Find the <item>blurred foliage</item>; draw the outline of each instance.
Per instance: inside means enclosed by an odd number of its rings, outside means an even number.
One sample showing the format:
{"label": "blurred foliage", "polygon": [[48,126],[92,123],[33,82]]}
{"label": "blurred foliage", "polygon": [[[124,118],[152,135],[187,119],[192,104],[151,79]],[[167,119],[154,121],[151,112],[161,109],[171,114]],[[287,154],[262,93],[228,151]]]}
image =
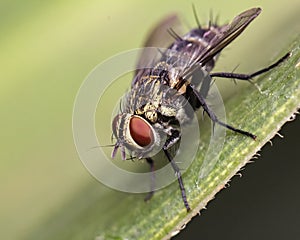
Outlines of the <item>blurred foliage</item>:
{"label": "blurred foliage", "polygon": [[[94,219],[94,215],[90,215],[94,203],[110,206],[126,203],[129,199],[126,194],[116,193],[96,182],[88,173],[79,160],[72,140],[72,113],[74,98],[84,78],[98,63],[121,51],[139,47],[150,28],[161,18],[171,12],[179,12],[185,22],[194,25],[190,2],[156,1],[143,2],[137,1],[43,1],[30,0],[26,1],[0,1],[0,25],[1,33],[0,42],[1,114],[0,163],[1,215],[0,222],[2,239],[20,239],[42,230],[42,234],[47,234],[45,226],[49,226],[49,231],[65,229],[66,236],[72,236],[72,230],[93,221],[99,222],[99,228],[89,230],[97,235],[100,228],[106,221],[103,217],[109,214],[99,213],[99,219]],[[263,8],[263,13],[239,40],[233,43],[218,63],[218,69],[231,71],[237,63],[241,63],[240,70],[256,69],[278,54],[295,36],[299,31],[299,1],[291,0],[288,5],[283,0],[271,1],[218,1],[193,1],[197,8],[199,16],[202,21],[208,18],[210,8],[220,15],[220,22],[228,21],[245,9],[258,5]],[[106,195],[109,191],[107,202],[96,203],[102,194]],[[85,218],[77,222],[78,226],[68,226],[79,216]],[[63,217],[54,222],[49,220],[58,213]],[[67,211],[64,217],[64,208],[70,205],[74,211]],[[109,127],[104,127],[104,134],[110,135]],[[113,208],[108,217],[113,219],[114,213]]]}

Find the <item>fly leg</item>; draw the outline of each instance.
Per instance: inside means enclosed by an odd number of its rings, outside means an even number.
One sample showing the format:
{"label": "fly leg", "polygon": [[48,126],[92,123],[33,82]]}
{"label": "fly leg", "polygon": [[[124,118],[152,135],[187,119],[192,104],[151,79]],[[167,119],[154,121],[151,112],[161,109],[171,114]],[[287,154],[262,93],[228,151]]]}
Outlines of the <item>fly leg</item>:
{"label": "fly leg", "polygon": [[173,169],[177,178],[181,192],[182,199],[187,210],[188,211],[190,211],[191,210],[187,200],[185,189],[181,175],[180,169],[179,168],[171,156],[167,149],[164,148],[163,150],[165,154],[168,159],[169,163],[170,162]]}
{"label": "fly leg", "polygon": [[181,138],[180,133],[179,131],[175,129],[171,129],[169,134],[170,136],[166,141],[163,148],[166,149],[168,149],[178,142],[180,139]]}
{"label": "fly leg", "polygon": [[216,123],[233,131],[244,135],[250,137],[255,140],[256,138],[257,137],[253,134],[249,132],[239,129],[236,128],[223,122],[218,119],[214,112],[210,109],[205,100],[193,86],[189,85],[189,87],[191,87],[193,92],[197,98],[200,104],[213,122],[214,124]]}
{"label": "fly leg", "polygon": [[269,66],[253,73],[251,74],[245,74],[233,73],[223,72],[211,73],[210,76],[211,77],[231,78],[234,79],[244,80],[248,81],[255,77],[268,71],[276,67],[288,58],[291,54],[292,53],[288,53],[286,54],[276,62]]}
{"label": "fly leg", "polygon": [[151,199],[154,193],[155,183],[154,165],[154,162],[152,158],[146,158],[147,163],[150,165],[151,177],[151,186],[150,191],[147,195],[144,200],[147,201]]}
{"label": "fly leg", "polygon": [[[201,69],[196,69],[192,76],[191,84],[196,88],[199,89],[199,84],[201,84],[200,89],[200,93],[203,97],[205,100],[207,96],[210,88],[211,87],[211,83],[212,77],[211,79],[210,75],[204,75],[204,71],[200,68]],[[197,104],[191,104],[197,107],[196,108],[201,106],[197,106]],[[197,100],[196,101],[197,103]]]}

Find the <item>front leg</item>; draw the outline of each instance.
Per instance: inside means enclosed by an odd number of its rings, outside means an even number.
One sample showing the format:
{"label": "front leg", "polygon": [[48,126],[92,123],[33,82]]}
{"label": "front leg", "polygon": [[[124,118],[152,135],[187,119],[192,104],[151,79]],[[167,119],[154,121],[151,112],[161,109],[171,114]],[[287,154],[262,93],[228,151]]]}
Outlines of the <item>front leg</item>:
{"label": "front leg", "polygon": [[177,130],[170,127],[169,132],[171,135],[166,141],[163,147],[163,150],[174,171],[179,184],[180,189],[183,202],[188,212],[189,211],[191,210],[187,200],[185,188],[183,182],[181,175],[180,169],[179,168],[173,159],[168,150],[171,147],[180,140],[180,132]]}
{"label": "front leg", "polygon": [[170,148],[180,140],[181,136],[180,137],[180,132],[178,130],[174,129],[171,126],[170,128],[172,129],[168,129],[167,135],[168,133],[169,137],[169,139],[168,137],[163,147],[164,150],[166,150]]}
{"label": "front leg", "polygon": [[165,149],[163,150],[165,154],[168,159],[169,163],[170,162],[173,169],[177,178],[181,192],[182,199],[187,211],[190,211],[191,209],[189,205],[187,200],[185,188],[183,182],[181,175],[180,169],[179,168],[173,159],[168,151],[168,150]]}

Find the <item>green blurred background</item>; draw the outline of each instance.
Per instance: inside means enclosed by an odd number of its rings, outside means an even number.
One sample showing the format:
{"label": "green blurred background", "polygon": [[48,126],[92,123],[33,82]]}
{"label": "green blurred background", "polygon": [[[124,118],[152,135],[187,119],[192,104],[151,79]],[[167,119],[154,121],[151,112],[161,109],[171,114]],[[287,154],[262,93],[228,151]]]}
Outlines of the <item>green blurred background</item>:
{"label": "green blurred background", "polygon": [[[251,7],[261,6],[263,11],[245,33],[224,52],[216,69],[230,72],[238,63],[240,72],[256,69],[263,66],[276,56],[300,33],[300,4],[299,0],[253,1],[150,1],[146,2],[136,1],[31,1],[1,1],[0,3],[0,54],[1,98],[0,179],[1,198],[0,215],[0,239],[32,239],[36,236],[45,236],[49,225],[49,231],[61,231],[65,228],[73,229],[70,224],[81,216],[78,212],[84,212],[86,206],[91,206],[102,192],[111,191],[93,179],[81,163],[77,155],[72,136],[72,112],[74,99],[81,84],[89,72],[98,64],[114,54],[140,46],[149,30],[156,22],[170,12],[178,12],[186,24],[195,26],[191,8],[192,2],[196,6],[199,17],[203,22],[207,21],[210,10],[220,15],[220,23],[227,22],[239,13]],[[293,133],[299,133],[299,120],[293,124],[293,130],[271,150],[281,148],[281,143],[294,139],[292,143],[300,139],[291,137]],[[281,160],[285,162],[294,162],[289,166],[298,166],[295,158],[289,157],[296,153],[296,149],[290,149]],[[211,233],[223,223],[217,224],[213,222],[205,228]],[[226,86],[236,92],[239,88],[233,89],[230,82],[219,87],[226,92]],[[71,203],[75,204],[74,211],[64,211]],[[259,165],[254,163],[255,168],[252,175],[256,176]],[[109,127],[105,126],[103,132],[110,135]],[[57,213],[64,219],[53,220]],[[100,222],[105,220],[99,216],[99,229],[94,232],[100,231]],[[74,202],[81,202],[79,210]],[[260,181],[251,186],[259,187]],[[223,201],[213,201],[217,205]],[[282,204],[278,210],[284,211]],[[177,239],[182,239],[184,235],[179,235]],[[225,192],[230,195],[231,188]],[[255,187],[248,187],[249,192]],[[206,222],[203,216],[200,221]],[[278,217],[276,212],[273,217]]]}

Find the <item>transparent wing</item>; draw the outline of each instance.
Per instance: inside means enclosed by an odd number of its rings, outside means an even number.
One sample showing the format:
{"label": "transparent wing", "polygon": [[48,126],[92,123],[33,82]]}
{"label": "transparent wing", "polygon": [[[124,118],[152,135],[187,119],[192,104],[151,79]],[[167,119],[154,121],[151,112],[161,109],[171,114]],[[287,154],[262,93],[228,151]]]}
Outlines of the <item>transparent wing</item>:
{"label": "transparent wing", "polygon": [[260,8],[252,8],[242,13],[235,17],[231,23],[223,27],[219,35],[216,35],[212,40],[207,48],[201,52],[198,52],[197,58],[191,63],[190,67],[186,69],[183,73],[183,77],[187,78],[191,76],[194,71],[198,68],[205,65],[208,62],[217,54],[229,44],[242,33],[249,24],[260,14],[261,10]]}
{"label": "transparent wing", "polygon": [[179,18],[177,14],[170,14],[155,25],[155,27],[150,32],[143,45],[146,49],[142,51],[137,63],[137,69],[135,75],[141,75],[143,72],[143,68],[156,61],[162,56],[159,54],[159,50],[155,51],[152,49],[147,49],[147,47],[167,48],[173,41],[174,43],[174,38],[169,33],[170,29],[179,34],[181,33],[181,27]]}
{"label": "transparent wing", "polygon": [[176,32],[181,32],[181,28],[180,21],[178,15],[173,13],[169,15],[164,18],[159,22],[156,25],[150,32],[143,45],[145,47],[168,47],[173,41],[174,43],[174,38],[167,32],[171,29],[172,29]]}

